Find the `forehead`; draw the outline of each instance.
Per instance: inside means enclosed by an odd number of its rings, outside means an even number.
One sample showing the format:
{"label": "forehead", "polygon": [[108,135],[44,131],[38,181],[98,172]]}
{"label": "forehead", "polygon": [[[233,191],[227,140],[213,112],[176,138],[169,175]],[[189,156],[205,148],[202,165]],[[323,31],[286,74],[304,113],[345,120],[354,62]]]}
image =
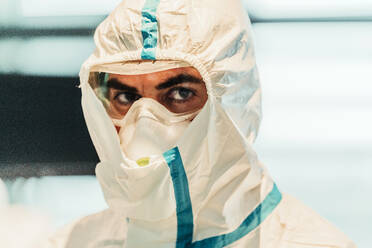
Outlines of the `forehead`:
{"label": "forehead", "polygon": [[180,67],[182,68],[177,68],[165,70],[163,71],[155,72],[144,74],[132,75],[110,74],[109,75],[109,79],[116,79],[120,82],[122,82],[130,86],[134,86],[143,84],[148,85],[156,85],[165,81],[170,78],[175,77],[181,74],[185,74],[190,75],[197,78],[202,79],[202,77],[198,71],[198,70],[193,67]]}

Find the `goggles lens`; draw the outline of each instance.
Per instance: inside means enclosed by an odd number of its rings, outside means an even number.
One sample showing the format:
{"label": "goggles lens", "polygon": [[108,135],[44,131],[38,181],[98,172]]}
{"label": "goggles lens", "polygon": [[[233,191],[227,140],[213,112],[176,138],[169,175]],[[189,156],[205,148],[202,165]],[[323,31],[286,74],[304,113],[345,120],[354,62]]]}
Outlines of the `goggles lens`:
{"label": "goggles lens", "polygon": [[126,114],[133,103],[141,98],[145,97],[154,99],[165,107],[171,112],[181,114],[194,112],[202,108],[207,100],[208,96],[205,84],[202,80],[200,74],[193,67],[177,68],[177,69],[138,75],[128,75],[112,74],[104,72],[91,72],[89,82],[98,97],[102,102],[109,116],[114,119],[123,119]]}

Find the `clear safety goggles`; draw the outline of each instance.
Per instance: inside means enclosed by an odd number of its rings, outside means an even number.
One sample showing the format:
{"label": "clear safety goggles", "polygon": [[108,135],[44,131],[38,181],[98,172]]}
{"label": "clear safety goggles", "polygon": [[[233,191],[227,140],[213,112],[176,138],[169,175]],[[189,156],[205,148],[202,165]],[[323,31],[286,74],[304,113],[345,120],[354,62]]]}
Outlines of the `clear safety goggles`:
{"label": "clear safety goggles", "polygon": [[134,102],[144,97],[151,98],[155,100],[161,104],[172,113],[183,114],[194,112],[200,110],[208,98],[205,83],[199,78],[184,73],[171,77],[167,80],[160,80],[158,85],[156,80],[148,84],[142,83],[143,81],[139,80],[141,76],[143,77],[145,69],[149,73],[164,71],[169,69],[185,67],[187,64],[181,62],[177,64],[173,63],[160,63],[156,65],[156,63],[148,62],[141,64],[141,70],[135,70],[136,64],[131,63],[125,66],[127,71],[123,71],[123,66],[115,65],[105,65],[98,68],[94,68],[90,74],[89,81],[97,96],[103,104],[109,116],[113,119],[123,119],[131,106]]}

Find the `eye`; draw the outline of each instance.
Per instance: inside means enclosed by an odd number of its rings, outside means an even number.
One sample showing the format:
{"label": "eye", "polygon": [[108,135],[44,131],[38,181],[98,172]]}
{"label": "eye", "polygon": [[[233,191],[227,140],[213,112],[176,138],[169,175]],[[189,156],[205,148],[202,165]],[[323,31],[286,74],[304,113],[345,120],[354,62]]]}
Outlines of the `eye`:
{"label": "eye", "polygon": [[169,92],[167,97],[172,101],[180,101],[180,102],[189,100],[189,99],[195,95],[194,91],[191,90],[186,88],[180,87],[172,89],[170,92]]}
{"label": "eye", "polygon": [[132,103],[140,98],[141,98],[141,96],[133,93],[127,92],[121,92],[117,94],[116,94],[115,98],[114,96],[115,101],[122,105],[127,105],[132,104]]}

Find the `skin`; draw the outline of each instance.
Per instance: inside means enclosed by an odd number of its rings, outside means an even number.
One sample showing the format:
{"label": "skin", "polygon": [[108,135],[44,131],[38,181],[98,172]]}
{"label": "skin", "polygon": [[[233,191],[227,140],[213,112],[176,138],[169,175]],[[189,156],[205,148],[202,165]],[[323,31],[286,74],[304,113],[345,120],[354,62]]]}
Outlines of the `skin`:
{"label": "skin", "polygon": [[122,119],[128,111],[131,105],[137,100],[143,97],[151,98],[159,102],[170,111],[176,113],[183,113],[197,111],[203,107],[208,98],[207,90],[200,74],[195,68],[191,67],[181,67],[158,72],[136,75],[130,75],[110,74],[107,82],[108,88],[108,97],[110,104],[109,115],[113,118]]}

